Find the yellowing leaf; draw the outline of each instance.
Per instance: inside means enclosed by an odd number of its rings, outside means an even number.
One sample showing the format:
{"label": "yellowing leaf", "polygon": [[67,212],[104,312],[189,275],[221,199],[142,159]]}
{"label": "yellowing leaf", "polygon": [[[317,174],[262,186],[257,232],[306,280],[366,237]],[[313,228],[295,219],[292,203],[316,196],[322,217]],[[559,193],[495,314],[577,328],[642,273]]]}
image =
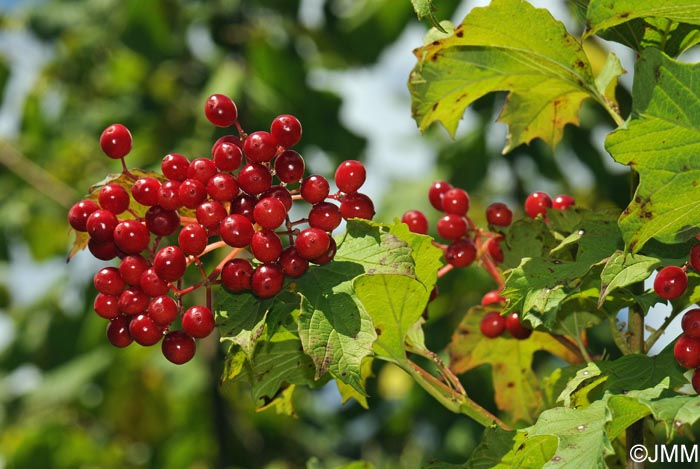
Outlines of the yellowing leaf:
{"label": "yellowing leaf", "polygon": [[[414,51],[419,61],[408,80],[413,102],[413,115],[422,131],[432,123],[439,120],[453,136],[465,108],[480,97],[495,91],[509,91],[508,99],[499,120],[509,125],[508,141],[503,153],[539,137],[552,146],[560,141],[565,124],[578,124],[578,111],[584,99],[591,97],[606,103],[604,96],[598,89],[586,55],[582,47],[547,10],[535,8],[524,0],[495,0],[487,7],[473,9],[450,37],[435,41]],[[606,77],[605,82],[610,83],[613,77]]]}

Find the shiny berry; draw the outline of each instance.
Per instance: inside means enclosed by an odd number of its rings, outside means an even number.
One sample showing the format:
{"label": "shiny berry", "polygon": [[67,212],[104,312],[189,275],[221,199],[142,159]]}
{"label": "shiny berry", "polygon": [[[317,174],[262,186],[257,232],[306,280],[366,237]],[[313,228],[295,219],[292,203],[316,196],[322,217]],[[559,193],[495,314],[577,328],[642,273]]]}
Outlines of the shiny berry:
{"label": "shiny berry", "polygon": [[300,193],[303,199],[308,203],[315,204],[324,201],[329,194],[330,188],[328,181],[323,176],[315,175],[310,175],[302,180],[300,188]]}
{"label": "shiny berry", "polygon": [[304,274],[308,270],[309,262],[308,260],[303,258],[297,251],[295,247],[291,246],[283,250],[278,261],[283,270],[285,275],[292,278],[297,278]]}
{"label": "shiny berry", "polygon": [[309,224],[312,227],[318,228],[328,232],[332,231],[339,226],[342,220],[342,216],[338,206],[329,202],[321,202],[314,205],[310,211],[308,216]]}
{"label": "shiny berry", "polygon": [[251,286],[251,279],[253,271],[253,267],[249,261],[244,259],[237,258],[227,261],[224,265],[221,272],[221,277],[222,285],[227,289],[233,292],[240,292],[250,290]]}
{"label": "shiny berry", "polygon": [[560,210],[565,210],[571,206],[575,204],[575,198],[569,195],[563,194],[555,197],[552,201],[552,208]]}
{"label": "shiny berry", "polygon": [[120,315],[118,304],[118,296],[110,295],[102,293],[98,293],[95,298],[93,304],[93,308],[98,315],[106,319],[113,319]]}
{"label": "shiny berry", "polygon": [[501,335],[505,331],[506,325],[506,318],[494,310],[484,315],[480,323],[480,332],[486,337],[491,338],[495,338]]}
{"label": "shiny berry", "polygon": [[198,305],[190,307],[186,310],[182,317],[182,327],[183,331],[192,337],[197,338],[205,338],[211,334],[215,327],[215,319],[211,310],[203,305]]}
{"label": "shiny berry", "polygon": [[128,209],[130,201],[129,193],[122,187],[116,184],[107,184],[99,190],[98,197],[99,205],[104,209],[108,210],[116,215],[120,214]]}
{"label": "shiny berry", "polygon": [[442,210],[446,213],[450,213],[465,216],[470,206],[470,198],[465,190],[458,188],[452,188],[442,194]]}
{"label": "shiny berry", "polygon": [[239,145],[229,142],[224,141],[214,145],[212,152],[212,157],[216,167],[221,171],[228,172],[232,172],[239,168],[243,160],[243,152]]}
{"label": "shiny berry", "polygon": [[161,185],[160,181],[152,177],[144,177],[138,179],[133,185],[131,189],[132,194],[135,200],[139,203],[146,206],[153,206],[158,204],[159,190]]}
{"label": "shiny berry", "polygon": [[178,307],[176,301],[170,297],[163,294],[152,299],[148,306],[147,311],[150,318],[156,323],[163,326],[167,326],[177,319],[178,315]]}
{"label": "shiny berry", "polygon": [[658,272],[654,281],[654,289],[657,295],[664,299],[673,299],[677,298],[683,294],[687,286],[687,276],[684,270],[677,266],[668,266],[663,268]]}
{"label": "shiny berry", "polygon": [[353,218],[358,218],[370,220],[374,217],[375,212],[372,200],[366,194],[355,192],[353,193],[346,194],[341,198],[340,210],[342,217],[346,220]]}
{"label": "shiny berry", "polygon": [[157,236],[167,236],[176,232],[180,225],[180,217],[177,211],[173,210],[167,210],[158,205],[156,205],[149,208],[145,215],[146,226],[149,231]]}
{"label": "shiny berry", "polygon": [[472,239],[467,237],[455,240],[446,248],[445,257],[448,263],[456,267],[466,267],[472,264],[477,255],[477,249]]}
{"label": "shiny berry", "polygon": [[346,160],[339,165],[335,173],[335,183],[339,190],[346,193],[356,192],[364,183],[366,178],[366,170],[363,164],[356,160]]}
{"label": "shiny berry", "polygon": [[178,235],[178,244],[185,254],[190,255],[198,256],[203,252],[207,245],[208,239],[208,235],[206,229],[198,223],[190,223],[181,229]]}
{"label": "shiny berry", "polygon": [[524,205],[525,212],[529,217],[534,219],[539,215],[545,216],[547,209],[552,207],[552,201],[549,195],[543,192],[532,192],[526,199]]}
{"label": "shiny berry", "polygon": [[102,133],[100,139],[100,145],[104,153],[109,157],[114,159],[118,159],[122,158],[128,154],[132,148],[133,142],[132,136],[129,130],[124,126],[120,124],[113,124],[106,128]]}
{"label": "shiny berry", "polygon": [[118,268],[112,266],[108,267],[105,267],[96,272],[93,278],[93,283],[97,291],[104,294],[118,296],[126,287],[126,283],[121,276]]}
{"label": "shiny berry", "polygon": [[134,341],[129,332],[129,328],[130,318],[123,316],[117,316],[108,323],[106,330],[106,334],[109,341],[115,347],[123,348],[131,344]]}
{"label": "shiny berry", "polygon": [[128,254],[137,254],[146,249],[150,241],[150,234],[148,228],[138,221],[131,219],[120,221],[114,230],[114,242],[119,249]]}
{"label": "shiny berry", "polygon": [[255,206],[253,212],[253,216],[257,224],[264,228],[270,229],[274,229],[280,226],[285,220],[287,213],[286,207],[284,205],[279,199],[272,197],[266,197],[258,201]]}
{"label": "shiny berry", "polygon": [[212,94],[205,103],[204,109],[206,118],[214,125],[220,127],[228,127],[233,125],[237,122],[238,114],[237,107],[231,98],[222,94]]}
{"label": "shiny berry", "polygon": [[155,256],[153,262],[153,266],[158,276],[163,280],[167,282],[172,282],[181,278],[184,274],[187,265],[185,256],[182,250],[177,246],[166,246],[158,251]]}
{"label": "shiny berry", "polygon": [[115,215],[108,210],[100,209],[91,213],[87,219],[86,224],[86,229],[91,239],[100,242],[112,241],[114,236],[114,231],[119,222]]}
{"label": "shiny berry", "polygon": [[272,177],[268,168],[258,163],[250,163],[241,168],[238,174],[238,179],[239,187],[248,194],[253,195],[259,194],[269,189],[272,183]]}
{"label": "shiny berry", "polygon": [[249,245],[255,232],[253,225],[249,219],[242,215],[236,214],[232,214],[222,220],[219,227],[219,232],[224,242],[229,245],[235,247],[245,247]]}
{"label": "shiny berry", "polygon": [[196,352],[196,344],[193,338],[182,331],[173,331],[164,336],[161,346],[163,356],[170,362],[178,365],[183,364],[191,360],[194,356]]}
{"label": "shiny berry", "polygon": [[690,337],[686,335],[681,335],[676,341],[674,348],[674,356],[679,365],[688,369],[695,369],[700,367],[700,339]]}
{"label": "shiny berry", "polygon": [[277,142],[274,136],[267,132],[263,131],[258,131],[252,133],[247,136],[243,144],[243,150],[249,162],[250,161],[261,163],[271,161],[274,157],[277,151]]}
{"label": "shiny berry", "polygon": [[133,318],[132,318],[129,324],[129,333],[134,340],[139,344],[143,346],[151,346],[160,341],[163,335],[162,327],[156,323],[146,314],[140,314]]}
{"label": "shiny berry", "polygon": [[436,181],[431,184],[428,193],[428,197],[431,204],[436,210],[442,211],[442,200],[443,194],[452,188],[451,184],[445,181]]}
{"label": "shiny berry", "polygon": [[274,164],[275,172],[280,181],[288,184],[292,184],[300,181],[303,176],[305,168],[305,164],[303,158],[296,151],[290,150],[286,150],[278,155],[275,159]]}
{"label": "shiny berry", "polygon": [[271,124],[270,133],[273,135],[280,146],[287,148],[294,146],[300,141],[302,133],[302,126],[298,119],[292,115],[285,114],[276,117]]}
{"label": "shiny berry", "polygon": [[164,157],[161,162],[161,170],[164,176],[171,180],[180,182],[186,180],[190,162],[184,155],[172,153]]}
{"label": "shiny berry", "polygon": [[410,231],[414,233],[423,234],[427,234],[429,226],[427,218],[424,213],[418,210],[409,210],[402,215],[401,221],[408,225]]}
{"label": "shiny berry", "polygon": [[438,234],[443,238],[449,240],[456,240],[466,235],[468,227],[466,221],[462,216],[455,214],[446,214],[438,220],[437,225],[436,225]]}
{"label": "shiny berry", "polygon": [[532,330],[524,326],[520,319],[518,312],[513,312],[506,317],[506,328],[513,338],[520,340],[528,338],[531,334]]}
{"label": "shiny berry", "polygon": [[78,202],[72,206],[68,213],[68,219],[69,223],[73,229],[83,232],[87,231],[86,224],[88,217],[94,212],[100,209],[100,206],[94,201],[86,199]]}
{"label": "shiny berry", "polygon": [[302,258],[309,260],[319,257],[326,253],[330,245],[330,238],[324,230],[311,227],[300,232],[295,241],[295,246],[297,251]]}
{"label": "shiny berry", "polygon": [[681,326],[684,333],[688,337],[700,339],[700,308],[694,308],[685,312],[681,322]]}
{"label": "shiny berry", "polygon": [[486,210],[486,214],[487,222],[492,225],[505,227],[509,226],[512,222],[512,212],[506,204],[498,202],[496,202],[489,205]]}
{"label": "shiny berry", "polygon": [[266,263],[258,266],[254,271],[251,278],[251,288],[253,293],[260,298],[268,298],[273,296],[280,292],[284,283],[284,273],[280,265],[276,263]]}

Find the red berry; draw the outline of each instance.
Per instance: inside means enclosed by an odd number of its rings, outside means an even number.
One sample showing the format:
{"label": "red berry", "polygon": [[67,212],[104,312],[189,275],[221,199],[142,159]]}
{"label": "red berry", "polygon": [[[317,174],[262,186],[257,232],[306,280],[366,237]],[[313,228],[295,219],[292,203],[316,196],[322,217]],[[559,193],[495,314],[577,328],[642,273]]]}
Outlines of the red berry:
{"label": "red berry", "polygon": [[448,263],[456,267],[467,267],[476,259],[477,251],[475,244],[471,238],[462,238],[454,241],[446,248],[445,257]]}
{"label": "red berry", "polygon": [[319,265],[324,265],[332,261],[335,255],[337,250],[337,246],[335,240],[331,237],[329,237],[329,246],[326,252],[320,256],[312,259],[309,261]]}
{"label": "red berry", "polygon": [[140,281],[141,275],[144,271],[150,267],[150,263],[139,254],[131,254],[133,255],[128,255],[123,258],[120,263],[119,268],[120,275],[129,286],[138,286]]}
{"label": "red berry", "polygon": [[700,272],[700,244],[696,244],[691,248],[689,256],[689,262],[691,267],[696,271]]}
{"label": "red berry", "polygon": [[233,199],[238,194],[239,190],[238,182],[236,180],[234,176],[226,173],[218,173],[210,178],[206,186],[207,192],[212,199],[221,202],[227,202]]}
{"label": "red berry", "polygon": [[127,155],[131,150],[133,142],[132,136],[129,130],[124,126],[120,124],[113,124],[106,128],[102,133],[100,139],[100,145],[104,153],[109,157],[115,159],[120,159]]}
{"label": "red berry", "polygon": [[223,219],[220,224],[219,229],[220,234],[224,242],[229,245],[235,247],[245,247],[249,245],[252,239],[255,230],[250,220],[242,215],[236,214],[232,214]]}
{"label": "red berry", "polygon": [[270,133],[263,131],[257,131],[248,135],[243,143],[243,150],[248,160],[259,163],[268,162],[273,159],[277,151],[277,141]]}
{"label": "red berry", "polygon": [[146,314],[140,314],[133,318],[132,318],[129,324],[129,333],[134,340],[139,344],[143,346],[151,346],[159,342],[163,335],[163,332],[161,326],[157,324]]}
{"label": "red berry", "polygon": [[194,357],[196,350],[196,344],[194,339],[182,331],[174,331],[165,335],[162,342],[161,347],[162,352],[165,358],[172,363],[180,365],[189,361]]}
{"label": "red berry", "polygon": [[123,316],[117,316],[108,323],[106,330],[107,337],[110,343],[116,347],[123,348],[131,344],[133,340],[129,332],[129,328],[130,318]]}
{"label": "red berry", "polygon": [[229,210],[229,214],[236,214],[241,215],[247,218],[252,223],[254,223],[253,213],[254,207],[257,202],[257,200],[254,196],[246,194],[240,194],[232,200]]}
{"label": "red berry", "polygon": [[291,195],[289,191],[286,187],[280,185],[271,186],[271,187],[259,196],[260,200],[261,199],[269,197],[273,197],[279,200],[284,206],[287,212],[292,209],[293,200]]}
{"label": "red berry", "polygon": [[695,308],[687,311],[684,315],[682,319],[681,324],[682,329],[686,336],[694,338],[700,339],[700,308]]}
{"label": "red berry", "polygon": [[352,193],[346,194],[341,198],[340,210],[342,217],[346,220],[353,218],[359,218],[368,220],[372,219],[375,213],[373,202],[367,195],[361,193],[356,192]]}
{"label": "red berry", "polygon": [[261,227],[269,229],[274,229],[280,226],[285,220],[287,213],[286,208],[282,202],[278,199],[273,197],[266,197],[258,201],[253,210],[253,216],[255,220]]}
{"label": "red berry", "polygon": [[118,304],[119,306],[119,310],[125,315],[135,315],[143,313],[147,308],[150,301],[150,297],[140,289],[135,287],[129,287],[122,292],[119,296]]}
{"label": "red berry", "polygon": [[324,201],[328,195],[330,190],[330,187],[327,180],[323,176],[315,175],[310,175],[302,180],[300,188],[300,193],[303,199],[308,203],[315,204]]}
{"label": "red berry", "polygon": [[93,201],[87,199],[78,202],[72,206],[68,213],[68,220],[71,227],[78,231],[87,232],[86,224],[88,217],[94,212],[100,209],[99,205]]}
{"label": "red berry", "polygon": [[339,165],[335,173],[335,183],[339,190],[345,193],[351,193],[355,192],[364,184],[366,177],[366,171],[364,165],[360,162],[356,160],[346,160]]}
{"label": "red berry", "polygon": [[148,306],[147,311],[150,318],[156,323],[162,326],[167,326],[177,319],[178,313],[178,306],[174,299],[165,295],[161,295],[152,299]]}
{"label": "red berry", "polygon": [[262,165],[257,163],[250,163],[241,168],[238,174],[238,181],[240,188],[248,194],[253,195],[261,194],[262,193],[270,188],[272,183],[272,177],[269,169]]}
{"label": "red berry", "polygon": [[115,258],[120,253],[114,241],[98,241],[91,238],[88,242],[88,249],[92,255],[98,259],[107,261]]}
{"label": "red berry", "polygon": [[86,224],[86,229],[91,239],[100,242],[112,241],[114,236],[114,231],[119,222],[115,215],[108,210],[100,209],[91,213],[87,219]]}
{"label": "red berry", "polygon": [[185,207],[190,209],[194,209],[206,199],[207,195],[207,186],[198,180],[188,178],[183,181],[178,188],[178,193],[180,204]]}
{"label": "red berry", "polygon": [[126,283],[122,278],[117,267],[109,266],[111,267],[105,267],[101,269],[94,275],[93,280],[94,285],[97,291],[104,294],[118,296],[126,287]]}
{"label": "red berry", "polygon": [[221,272],[221,277],[222,285],[227,289],[233,292],[240,292],[250,290],[251,286],[251,279],[253,271],[253,268],[249,261],[244,259],[237,258],[227,261],[224,265]]}
{"label": "red berry", "polygon": [[444,193],[451,189],[452,189],[452,185],[447,182],[443,181],[434,181],[430,187],[428,193],[428,197],[431,204],[436,210],[442,211],[442,198]]}
{"label": "red berry", "polygon": [[292,278],[297,278],[304,274],[308,269],[309,261],[301,256],[293,246],[290,246],[283,250],[278,261],[283,270],[285,275]]}
{"label": "red berry", "polygon": [[504,331],[506,327],[506,318],[494,310],[485,314],[480,323],[480,330],[483,335],[489,338],[495,338],[501,335]]}
{"label": "red berry", "polygon": [[292,115],[279,115],[271,123],[270,133],[273,135],[280,146],[287,148],[294,146],[300,141],[302,133],[302,126],[298,119]]}
{"label": "red berry", "polygon": [[100,189],[98,196],[98,200],[101,207],[117,215],[127,210],[130,202],[130,197],[127,191],[122,187],[116,184],[108,184]]}
{"label": "red berry", "polygon": [[185,254],[196,256],[198,256],[203,252],[207,245],[208,237],[206,229],[201,225],[197,223],[190,223],[182,228],[178,236],[178,244]]}
{"label": "red berry", "polygon": [[320,257],[327,252],[330,245],[330,238],[326,232],[318,228],[311,227],[300,232],[295,241],[295,247],[300,256],[305,259],[310,260]]}
{"label": "red berry", "polygon": [[437,225],[437,233],[443,238],[449,240],[456,240],[466,235],[468,227],[466,221],[462,216],[455,214],[447,214],[438,220]]}
{"label": "red berry", "polygon": [[688,369],[694,369],[700,367],[700,339],[696,338],[692,338],[686,335],[681,335],[676,341],[674,348],[674,356],[679,365]]}
{"label": "red berry", "polygon": [[408,225],[410,231],[414,233],[423,234],[427,234],[429,226],[428,221],[425,215],[421,211],[417,210],[409,210],[402,215],[401,221]]}
{"label": "red berry", "polygon": [[221,222],[227,215],[226,209],[220,202],[213,200],[207,200],[198,205],[196,209],[196,217],[198,222],[205,227],[209,228],[212,227],[218,227]]}
{"label": "red berry", "polygon": [[303,176],[305,168],[305,164],[303,158],[296,151],[290,150],[286,150],[277,156],[274,163],[274,167],[276,174],[280,181],[288,184],[292,184],[300,181]]}
{"label": "red berry", "polygon": [[206,158],[197,158],[191,162],[188,168],[187,175],[187,179],[195,179],[197,180],[206,186],[208,182],[217,172],[216,166],[213,160]]}
{"label": "red berry", "polygon": [[487,207],[486,214],[487,222],[492,225],[505,227],[509,226],[512,222],[512,212],[506,204],[498,202],[493,203]]}
{"label": "red berry", "polygon": [[197,338],[205,338],[211,334],[215,327],[215,319],[211,310],[203,305],[198,305],[190,307],[186,310],[182,317],[182,325],[183,331],[192,337]]}
{"label": "red berry", "polygon": [[318,228],[328,232],[332,231],[339,226],[342,220],[342,216],[339,207],[329,202],[321,202],[314,205],[310,211],[308,216],[309,224],[312,227]]}
{"label": "red berry", "polygon": [[451,213],[464,216],[468,211],[470,204],[470,200],[467,192],[459,188],[452,188],[442,194],[442,210],[446,213]]}
{"label": "red berry", "polygon": [[154,205],[145,213],[146,228],[152,233],[158,236],[167,236],[176,232],[180,225],[180,217],[177,211],[173,210],[167,210],[158,205]]}
{"label": "red berry", "polygon": [[231,172],[239,168],[243,159],[243,152],[239,144],[224,141],[222,142],[217,142],[212,148],[212,157],[216,166],[220,171]]}
{"label": "red berry", "polygon": [[169,180],[163,183],[162,183],[158,193],[158,205],[167,210],[178,210],[182,205],[179,196],[180,181]]}
{"label": "red berry", "polygon": [[251,287],[254,294],[261,298],[268,298],[273,296],[280,292],[284,283],[284,273],[280,265],[276,263],[266,263],[258,266],[254,271],[251,278]]}
{"label": "red berry", "polygon": [[539,215],[545,216],[547,209],[552,207],[552,201],[548,194],[541,192],[533,192],[526,198],[524,206],[526,214],[531,218],[535,218]]}
{"label": "red berry", "polygon": [[496,303],[505,303],[507,299],[500,295],[500,290],[493,290],[488,292],[482,297],[481,304],[483,306],[485,306]]}
{"label": "red berry", "polygon": [[118,296],[109,295],[102,293],[98,293],[95,298],[93,305],[95,312],[100,316],[107,319],[115,319],[120,313],[118,303]]}
{"label": "red berry", "polygon": [[552,201],[552,208],[560,210],[565,210],[571,206],[575,204],[575,200],[572,196],[563,194],[555,197]]}
{"label": "red berry", "polygon": [[273,231],[269,229],[263,229],[254,233],[250,244],[251,250],[256,259],[262,262],[271,262],[278,259],[282,251],[282,243],[278,235]]}
{"label": "red berry", "polygon": [[188,169],[190,164],[189,160],[184,155],[172,153],[167,155],[162,159],[161,166],[161,170],[164,176],[170,180],[182,182],[187,178]]}
{"label": "red berry", "polygon": [[158,276],[163,280],[167,282],[172,282],[181,278],[184,274],[187,265],[185,255],[179,247],[175,246],[166,246],[158,251],[155,256],[153,262],[153,266]]}
{"label": "red berry", "polygon": [[654,289],[657,295],[664,299],[673,299],[677,298],[683,294],[687,286],[687,276],[684,270],[677,266],[668,266],[663,268],[658,272],[654,282]]}
{"label": "red berry", "polygon": [[502,250],[500,244],[503,238],[499,237],[496,237],[491,239],[487,242],[487,246],[488,252],[491,257],[496,264],[501,264],[504,260],[504,255]]}
{"label": "red berry", "polygon": [[159,192],[161,184],[158,180],[152,177],[144,177],[138,179],[133,185],[131,189],[132,194],[135,200],[139,203],[146,206],[153,206],[158,204]]}
{"label": "red berry", "polygon": [[524,326],[519,317],[519,313],[515,312],[506,317],[506,328],[513,338],[520,340],[528,338],[531,334],[532,330]]}
{"label": "red berry", "polygon": [[142,274],[140,278],[139,287],[144,293],[150,297],[155,297],[167,294],[170,289],[168,283],[159,277],[156,271],[153,267],[148,267]]}
{"label": "red berry", "polygon": [[150,234],[148,228],[141,223],[132,219],[120,221],[114,230],[114,242],[119,249],[128,254],[137,254],[146,249],[150,241]]}
{"label": "red berry", "polygon": [[238,119],[237,107],[231,98],[222,94],[212,94],[206,101],[204,109],[206,118],[214,125],[220,127],[228,127],[234,125]]}

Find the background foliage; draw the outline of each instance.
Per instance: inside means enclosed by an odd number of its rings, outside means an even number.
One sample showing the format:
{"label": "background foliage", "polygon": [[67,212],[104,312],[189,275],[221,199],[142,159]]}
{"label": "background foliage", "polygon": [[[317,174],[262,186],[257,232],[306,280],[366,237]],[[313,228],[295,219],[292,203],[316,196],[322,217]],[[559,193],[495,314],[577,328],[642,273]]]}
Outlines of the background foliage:
{"label": "background foliage", "polygon": [[[386,55],[410,53],[430,25],[418,23],[409,2],[396,0],[324,1],[46,0],[6,10],[0,21],[0,88],[4,89],[0,120],[0,339],[0,460],[10,467],[333,467],[361,458],[379,467],[415,467],[416,461],[464,461],[480,439],[481,427],[444,409],[394,366],[374,364],[368,385],[370,414],[354,402],[342,406],[335,386],[295,392],[296,418],[277,416],[273,408],[256,414],[250,390],[234,383],[219,387],[222,348],[214,338],[202,346],[195,362],[179,368],[166,363],[158,350],[115,350],[104,341],[103,321],[90,311],[95,293],[89,281],[95,265],[79,255],[66,266],[64,261],[70,242],[64,214],[90,184],[118,168],[100,154],[97,139],[103,127],[118,121],[133,129],[137,149],[129,156],[132,166],[153,168],[167,152],[204,156],[217,135],[200,112],[206,96],[214,91],[234,96],[246,128],[263,128],[280,112],[296,114],[305,126],[301,149],[312,171],[325,173],[343,158],[367,159],[379,176],[371,182],[380,220],[389,221],[410,208],[427,209],[427,185],[438,176],[471,192],[475,215],[494,199],[518,204],[533,189],[573,193],[582,206],[624,208],[628,199],[628,175],[612,164],[598,142],[613,127],[602,110],[584,102],[579,127],[566,126],[555,161],[551,149],[540,141],[516,148],[506,157],[500,156],[504,126],[494,123],[504,96],[491,94],[476,101],[452,141],[440,128],[428,132],[428,173],[405,175],[398,167],[406,134],[419,134],[413,125],[396,138],[395,155],[376,154],[377,139],[389,138],[390,123],[373,121],[373,115],[363,115],[361,127],[349,115],[353,107],[352,94],[323,85],[324,79],[387,70]],[[443,350],[467,309],[494,285],[480,271],[469,269],[443,278],[425,328],[428,348]],[[476,365],[461,376],[475,400],[494,411],[490,368]],[[388,69],[400,78],[390,99],[400,103],[405,117],[411,111],[405,84],[413,61],[408,57],[402,70]],[[439,2],[439,17],[460,21],[472,4],[447,1]],[[604,66],[605,53],[593,42],[587,51],[593,68]],[[550,370],[558,363],[540,360],[535,350],[535,373]],[[629,91],[622,88],[617,98],[626,116],[629,106]],[[558,11],[566,17],[569,5],[562,2]],[[391,48],[399,39],[407,50]],[[388,131],[369,132],[367,126]]]}

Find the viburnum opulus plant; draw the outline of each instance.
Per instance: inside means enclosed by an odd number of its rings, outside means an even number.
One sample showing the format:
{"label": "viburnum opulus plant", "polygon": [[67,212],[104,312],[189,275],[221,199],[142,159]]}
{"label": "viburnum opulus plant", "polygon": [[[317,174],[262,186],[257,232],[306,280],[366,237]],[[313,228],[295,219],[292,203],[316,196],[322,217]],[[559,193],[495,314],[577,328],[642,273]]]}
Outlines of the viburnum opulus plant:
{"label": "viburnum opulus plant", "polygon": [[[68,218],[77,235],[73,254],[86,246],[96,258],[115,261],[95,273],[95,312],[108,320],[107,337],[116,346],[160,344],[170,362],[185,363],[195,354],[196,340],[217,331],[228,347],[222,380],[248,382],[257,405],[289,410],[295,386],[317,387],[334,379],[344,401],[353,398],[367,408],[366,384],[374,359],[395,363],[450,411],[467,415],[488,428],[466,467],[599,467],[637,464],[629,451],[633,446],[690,434],[700,415],[700,279],[700,65],[680,62],[676,57],[700,42],[700,4],[691,0],[575,1],[583,33],[575,37],[545,9],[537,9],[524,0],[493,0],[489,6],[473,9],[459,26],[439,22],[416,51],[417,63],[409,78],[413,115],[422,131],[438,120],[453,135],[465,108],[487,93],[504,90],[509,95],[498,119],[509,127],[504,153],[539,137],[555,149],[567,124],[577,125],[581,106],[601,106],[615,127],[603,144],[614,160],[630,167],[631,201],[623,212],[582,208],[571,196],[532,192],[520,208],[489,200],[482,227],[470,216],[470,194],[446,181],[437,181],[425,190],[430,204],[442,214],[432,230],[425,213],[410,208],[392,224],[373,223],[374,205],[360,190],[367,174],[360,161],[345,161],[335,171],[335,193],[324,176],[305,175],[304,160],[293,148],[301,138],[301,123],[290,114],[276,117],[269,129],[245,133],[231,98],[212,94],[203,109],[211,124],[236,130],[213,143],[211,156],[193,158],[171,153],[163,158],[160,173],[129,169],[124,158],[137,145],[126,128],[114,123],[99,138],[105,155],[122,161],[122,173],[107,180],[71,209]],[[427,349],[423,335],[424,313],[437,294],[437,280],[455,268],[483,268],[493,280],[493,288],[460,321],[444,354]],[[617,41],[635,52],[631,113],[622,116],[616,100],[617,78],[624,72],[615,53],[594,65],[582,46],[585,41]],[[485,363],[491,366],[497,416],[472,399],[458,376]],[[655,357],[647,353],[679,315],[683,332]],[[645,327],[645,317],[658,302],[670,304],[670,311],[658,330]],[[538,351],[557,358],[562,366],[543,377],[532,366]],[[590,345],[588,329],[608,324],[611,340],[602,347]],[[434,18],[432,1],[412,1],[418,15]],[[644,283],[658,270],[651,288]]]}

